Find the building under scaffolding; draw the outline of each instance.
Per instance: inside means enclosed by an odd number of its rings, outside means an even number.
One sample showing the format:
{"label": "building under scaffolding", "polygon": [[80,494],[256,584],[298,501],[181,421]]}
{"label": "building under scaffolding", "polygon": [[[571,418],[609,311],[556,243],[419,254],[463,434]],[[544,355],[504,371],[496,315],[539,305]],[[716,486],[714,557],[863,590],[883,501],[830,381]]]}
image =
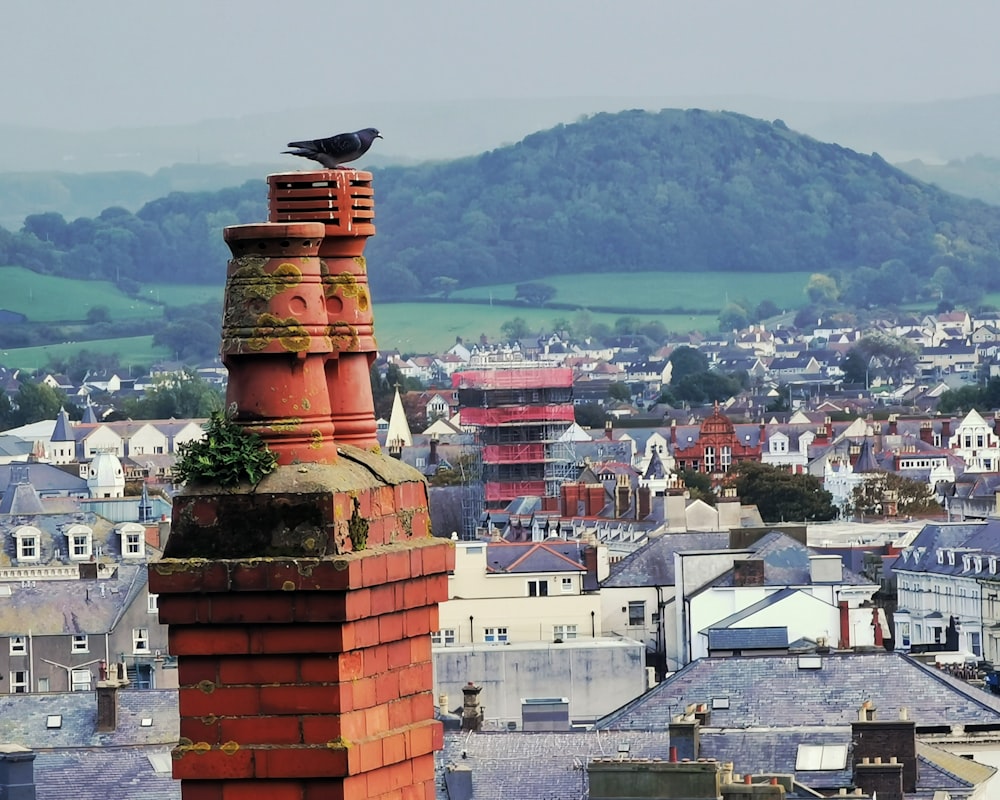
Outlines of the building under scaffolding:
{"label": "building under scaffolding", "polygon": [[458,392],[462,426],[476,427],[476,463],[471,465],[467,491],[462,500],[467,537],[471,535],[481,515],[486,511],[505,508],[516,497],[527,495],[558,499],[562,483],[575,477],[575,461],[573,445],[566,433],[574,421],[572,370],[560,367],[523,367],[459,372],[452,375],[453,386]]}

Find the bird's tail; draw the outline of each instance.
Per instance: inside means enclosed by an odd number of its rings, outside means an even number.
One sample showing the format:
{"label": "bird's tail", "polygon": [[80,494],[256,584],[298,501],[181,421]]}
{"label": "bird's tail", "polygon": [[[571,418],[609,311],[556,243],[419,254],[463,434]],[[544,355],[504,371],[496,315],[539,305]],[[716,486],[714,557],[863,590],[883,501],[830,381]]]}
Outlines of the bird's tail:
{"label": "bird's tail", "polygon": [[312,140],[305,141],[289,142],[286,147],[293,148],[297,148],[312,151],[316,151],[316,142]]}

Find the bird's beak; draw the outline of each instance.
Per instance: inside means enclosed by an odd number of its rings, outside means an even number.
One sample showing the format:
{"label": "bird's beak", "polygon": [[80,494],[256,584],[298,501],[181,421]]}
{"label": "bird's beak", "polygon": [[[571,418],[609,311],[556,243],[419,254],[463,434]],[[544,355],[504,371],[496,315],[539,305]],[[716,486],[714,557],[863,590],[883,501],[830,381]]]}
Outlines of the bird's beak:
{"label": "bird's beak", "polygon": [[380,134],[376,134],[376,138],[385,138]]}

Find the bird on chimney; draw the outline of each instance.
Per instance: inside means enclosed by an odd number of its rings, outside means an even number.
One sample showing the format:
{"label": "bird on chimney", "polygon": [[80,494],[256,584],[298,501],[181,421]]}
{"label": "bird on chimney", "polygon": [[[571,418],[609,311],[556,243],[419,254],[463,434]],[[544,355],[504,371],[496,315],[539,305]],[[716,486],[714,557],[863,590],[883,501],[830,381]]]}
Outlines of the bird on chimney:
{"label": "bird on chimney", "polygon": [[314,160],[328,169],[340,169],[344,163],[358,159],[367,152],[376,138],[383,138],[376,128],[366,128],[354,132],[337,134],[323,139],[306,140],[290,142],[287,146],[295,149],[282,152]]}

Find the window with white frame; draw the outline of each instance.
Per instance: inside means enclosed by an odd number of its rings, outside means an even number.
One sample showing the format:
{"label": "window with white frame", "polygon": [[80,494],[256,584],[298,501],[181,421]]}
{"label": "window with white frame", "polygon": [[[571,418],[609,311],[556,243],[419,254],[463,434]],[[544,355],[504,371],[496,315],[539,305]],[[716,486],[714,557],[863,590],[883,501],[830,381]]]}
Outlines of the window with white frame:
{"label": "window with white frame", "polygon": [[488,643],[493,642],[504,642],[508,641],[508,631],[507,627],[486,627],[484,630],[484,641]]}
{"label": "window with white frame", "polygon": [[87,634],[76,634],[72,636],[71,653],[89,653],[89,642]]}
{"label": "window with white frame", "polygon": [[148,628],[135,628],[133,631],[133,652],[137,654],[150,652],[149,643],[149,633]]}
{"label": "window with white frame", "polygon": [[91,550],[91,539],[89,535],[78,534],[72,538],[71,553],[72,558],[77,559],[82,559],[89,558]]}
{"label": "window with white frame", "polygon": [[553,625],[553,639],[564,641],[571,639],[576,639],[578,634],[577,625],[572,624]]}
{"label": "window with white frame", "polygon": [[704,454],[705,472],[708,473],[714,472],[715,466],[715,448],[712,446],[706,446],[704,450]]}
{"label": "window with white frame", "polygon": [[158,594],[149,593],[147,597],[147,609],[148,613],[158,613]]}
{"label": "window with white frame", "polygon": [[721,452],[720,456],[721,462],[721,468],[723,472],[728,472],[729,469],[732,463],[732,451],[730,446],[726,445],[721,447]]}
{"label": "window with white frame", "polygon": [[91,687],[92,677],[90,670],[81,668],[71,670],[71,691],[75,692],[86,691],[90,691]]}
{"label": "window with white frame", "polygon": [[125,539],[125,543],[124,556],[140,556],[142,553],[142,549],[141,534],[137,532],[126,532]]}
{"label": "window with white frame", "polygon": [[527,583],[528,596],[548,596],[548,580],[529,580]]}
{"label": "window with white frame", "polygon": [[28,670],[15,670],[10,672],[10,685],[9,689],[10,693],[28,693]]}
{"label": "window with white frame", "polygon": [[32,562],[40,560],[40,531],[36,528],[29,526],[25,526],[14,533],[17,545],[17,557],[19,561]]}
{"label": "window with white frame", "polygon": [[561,593],[569,593],[573,592],[574,588],[574,582],[573,578],[568,576],[561,577],[560,583]]}
{"label": "window with white frame", "polygon": [[982,655],[981,646],[981,635],[977,632],[970,632],[968,635],[969,647],[970,651],[976,656],[978,657]]}
{"label": "window with white frame", "polygon": [[9,644],[9,655],[23,655],[27,653],[27,640],[25,636],[17,635],[10,637]]}
{"label": "window with white frame", "polygon": [[457,641],[456,629],[448,629],[442,629],[431,633],[432,644],[439,645],[454,645]]}
{"label": "window with white frame", "polygon": [[74,525],[67,531],[68,549],[68,554],[72,560],[77,561],[85,560],[90,558],[92,554],[92,529],[84,525]]}
{"label": "window with white frame", "polygon": [[50,679],[47,677],[39,677],[37,681],[37,691],[41,693],[50,692]]}
{"label": "window with white frame", "polygon": [[629,601],[627,609],[629,626],[641,626],[645,624],[645,601]]}

